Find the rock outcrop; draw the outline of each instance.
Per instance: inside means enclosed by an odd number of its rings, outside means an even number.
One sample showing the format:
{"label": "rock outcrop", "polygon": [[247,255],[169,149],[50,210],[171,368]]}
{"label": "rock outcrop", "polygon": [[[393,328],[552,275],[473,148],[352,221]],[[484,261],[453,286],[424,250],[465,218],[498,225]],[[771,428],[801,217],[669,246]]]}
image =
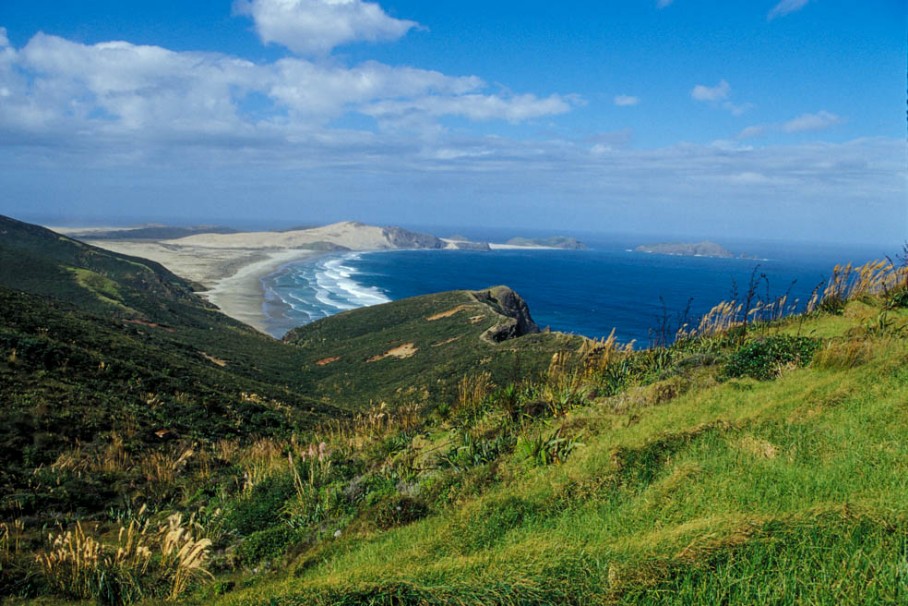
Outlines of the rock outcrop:
{"label": "rock outcrop", "polygon": [[383,233],[392,247],[403,249],[441,249],[446,247],[445,242],[433,235],[414,232],[397,227],[387,227],[383,229]]}
{"label": "rock outcrop", "polygon": [[496,343],[528,334],[534,334],[540,332],[538,325],[533,321],[526,303],[515,291],[505,286],[498,286],[486,290],[476,291],[472,293],[477,300],[488,305],[505,318],[502,322],[492,327],[483,334],[483,338]]}

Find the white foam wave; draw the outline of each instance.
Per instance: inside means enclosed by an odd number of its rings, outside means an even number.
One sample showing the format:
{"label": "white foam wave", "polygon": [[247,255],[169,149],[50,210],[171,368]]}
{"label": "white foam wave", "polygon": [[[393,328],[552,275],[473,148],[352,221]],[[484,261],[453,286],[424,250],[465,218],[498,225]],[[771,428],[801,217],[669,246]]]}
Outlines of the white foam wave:
{"label": "white foam wave", "polygon": [[315,263],[302,264],[289,267],[286,273],[267,288],[286,308],[288,315],[296,317],[302,323],[307,323],[319,318],[329,316],[342,311],[389,302],[390,300],[381,289],[364,285],[357,281],[357,269],[350,264],[360,258],[360,254],[356,253],[337,257],[325,258]]}

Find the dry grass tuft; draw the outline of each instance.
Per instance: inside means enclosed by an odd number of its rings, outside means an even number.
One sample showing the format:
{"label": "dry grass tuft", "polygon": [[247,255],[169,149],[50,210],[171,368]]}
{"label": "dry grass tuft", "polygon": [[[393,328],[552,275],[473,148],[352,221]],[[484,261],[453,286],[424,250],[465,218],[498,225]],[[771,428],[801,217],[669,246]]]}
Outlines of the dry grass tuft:
{"label": "dry grass tuft", "polygon": [[164,597],[174,601],[187,591],[193,581],[213,578],[206,568],[211,541],[206,538],[196,538],[192,528],[196,526],[191,519],[185,526],[181,514],[174,514],[156,531],[152,530],[148,521],[143,522],[139,520],[145,512],[144,507],[135,519],[119,529],[116,545],[107,545],[86,531],[81,522],[77,522],[74,528],[48,536],[49,549],[36,556],[36,561],[49,586],[61,595],[81,599],[93,599],[107,603],[129,604],[150,597]]}

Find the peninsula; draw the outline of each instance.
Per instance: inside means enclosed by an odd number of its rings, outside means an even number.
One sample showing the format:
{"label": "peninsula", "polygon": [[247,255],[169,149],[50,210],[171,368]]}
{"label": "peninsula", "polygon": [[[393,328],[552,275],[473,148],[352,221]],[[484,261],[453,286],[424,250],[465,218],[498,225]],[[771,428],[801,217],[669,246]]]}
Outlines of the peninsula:
{"label": "peninsula", "polygon": [[118,253],[156,261],[195,285],[197,292],[227,315],[266,333],[266,321],[262,309],[264,294],[262,279],[287,264],[334,251],[372,251],[414,249],[437,250],[489,250],[507,248],[556,248],[569,243],[567,238],[553,238],[545,240],[514,239],[503,245],[469,241],[462,237],[442,239],[430,234],[416,232],[397,227],[379,227],[351,221],[345,221],[325,226],[276,231],[241,232],[221,227],[173,228],[157,225],[130,229],[116,228],[50,228],[92,245]]}

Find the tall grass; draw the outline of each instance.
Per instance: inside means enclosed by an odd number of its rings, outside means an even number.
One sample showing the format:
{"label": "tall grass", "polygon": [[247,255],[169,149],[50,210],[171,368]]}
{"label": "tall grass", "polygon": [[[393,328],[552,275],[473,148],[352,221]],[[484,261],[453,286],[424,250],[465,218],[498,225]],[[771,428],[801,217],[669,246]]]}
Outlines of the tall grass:
{"label": "tall grass", "polygon": [[35,558],[49,588],[61,595],[78,599],[93,599],[105,604],[131,604],[148,597],[165,597],[174,601],[185,593],[193,582],[212,577],[206,568],[211,541],[206,538],[196,538],[192,521],[184,523],[181,514],[173,514],[155,531],[147,520],[143,522],[137,518],[119,527],[116,543],[109,545],[87,531],[80,521],[72,529],[50,534],[48,538],[48,548]]}

